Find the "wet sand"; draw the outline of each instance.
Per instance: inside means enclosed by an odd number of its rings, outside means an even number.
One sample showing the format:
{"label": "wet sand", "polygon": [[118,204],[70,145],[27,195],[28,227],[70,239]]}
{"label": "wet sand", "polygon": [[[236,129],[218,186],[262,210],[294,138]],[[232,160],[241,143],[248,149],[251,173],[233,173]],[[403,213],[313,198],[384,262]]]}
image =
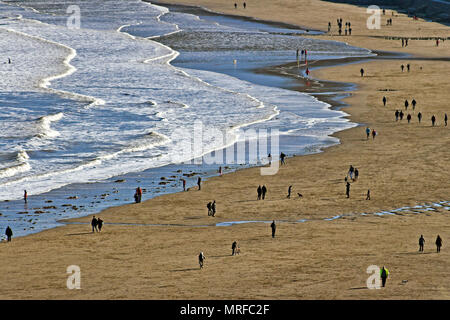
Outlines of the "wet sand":
{"label": "wet sand", "polygon": [[[111,208],[97,214],[106,222],[103,232],[92,234],[88,224],[72,224],[0,244],[0,256],[3,261],[0,298],[9,299],[337,299],[449,299],[450,281],[447,276],[449,255],[446,245],[450,232],[447,221],[450,211],[442,207],[432,212],[412,212],[386,216],[374,216],[369,213],[450,199],[449,187],[450,129],[443,126],[443,114],[448,111],[450,62],[424,58],[446,58],[450,56],[450,45],[447,40],[437,48],[432,40],[411,41],[408,47],[402,49],[398,41],[376,38],[372,36],[429,36],[449,34],[449,28],[438,24],[412,20],[404,16],[395,16],[394,27],[380,30],[355,29],[353,37],[317,36],[380,51],[397,51],[413,54],[416,60],[377,60],[312,70],[311,78],[357,84],[344,101],[348,106],[341,109],[349,114],[349,119],[363,125],[334,134],[342,142],[321,153],[290,158],[275,176],[260,176],[260,168],[249,168],[204,181],[202,189],[161,196],[143,203]],[[340,15],[356,26],[367,18],[364,8],[318,1],[308,1],[309,6],[298,7],[297,1],[261,1],[255,10],[249,1],[247,11],[240,10],[239,14],[289,23],[299,22],[312,28],[321,28]],[[366,289],[367,266],[386,265],[390,272],[387,287],[381,290]],[[277,236],[272,240],[268,223],[245,224],[228,227],[193,227],[227,221],[278,220]],[[414,97],[418,102],[412,114],[412,122],[395,121],[394,110],[404,110],[403,101]],[[73,264],[81,266],[81,290],[68,290],[66,268]],[[352,182],[350,199],[346,199],[344,179],[350,163],[361,171],[358,181]],[[224,8],[220,1],[174,1],[175,2],[206,5],[212,10],[233,13],[234,8]],[[256,201],[256,189],[259,184],[268,186],[267,200]],[[193,226],[126,226],[107,223],[180,224]],[[206,202],[217,200],[216,218],[207,216]],[[235,239],[240,243],[241,255],[231,257],[231,244]],[[374,140],[365,138],[365,126],[377,129],[378,135]],[[434,241],[438,233],[443,239],[442,253],[435,253]],[[422,233],[426,239],[425,253],[418,254],[418,239]],[[199,271],[197,257],[200,250],[206,255],[205,268]],[[411,72],[400,72],[401,63],[411,63]],[[345,213],[345,218],[330,221],[321,220]],[[293,185],[293,198],[286,199],[288,185]],[[439,125],[432,128],[430,118],[435,113]],[[417,123],[417,111],[423,114],[422,124]],[[380,99],[385,95],[389,100],[384,108]],[[305,223],[286,222],[300,219],[312,220]],[[367,189],[371,189],[371,200],[365,200]],[[92,217],[84,217],[76,221],[89,222]],[[320,15],[312,18],[314,10],[322,10]],[[365,68],[365,76],[360,78],[359,69]],[[304,198],[295,197],[299,191]]]}

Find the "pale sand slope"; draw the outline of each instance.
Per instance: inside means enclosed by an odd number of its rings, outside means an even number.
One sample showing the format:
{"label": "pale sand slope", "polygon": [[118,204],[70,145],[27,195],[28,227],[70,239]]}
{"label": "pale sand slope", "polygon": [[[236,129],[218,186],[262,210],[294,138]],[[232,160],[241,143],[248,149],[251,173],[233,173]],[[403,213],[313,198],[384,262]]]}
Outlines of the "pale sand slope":
{"label": "pale sand slope", "polygon": [[[446,246],[450,233],[447,221],[449,211],[441,210],[437,213],[381,217],[355,215],[333,221],[312,221],[302,224],[278,223],[277,238],[271,240],[269,224],[251,224],[229,227],[162,227],[105,225],[102,234],[89,234],[89,225],[71,225],[0,244],[2,265],[0,298],[81,298],[198,299],[257,298],[288,299],[306,298],[337,299],[449,298],[450,285],[447,275],[449,255]],[[350,119],[376,129],[379,134],[374,141],[365,139],[365,126],[336,133],[342,144],[327,149],[324,153],[292,158],[273,176],[261,176],[257,167],[211,179],[205,183],[201,191],[192,191],[159,197],[141,204],[112,208],[99,215],[107,222],[206,224],[236,220],[288,220],[328,218],[343,213],[374,212],[433,201],[450,200],[449,186],[450,128],[442,126],[444,112],[449,113],[450,63],[437,61],[410,61],[413,71],[401,73],[400,65],[403,61],[385,60],[323,69],[311,72],[313,77],[358,83],[360,88],[346,101],[351,106],[343,110],[351,114]],[[289,17],[285,8],[303,1],[284,1],[283,14],[276,15],[276,1],[259,1],[260,13],[245,12],[258,17],[287,22],[296,19],[314,28],[327,13],[335,22],[336,12],[358,12],[359,8],[314,1],[297,12],[291,8]],[[386,265],[392,274],[385,290],[352,289],[365,287],[367,276],[366,269],[371,264]],[[436,49],[430,41],[412,41],[406,50],[424,56],[449,57],[449,42]],[[394,113],[396,108],[404,110],[403,101],[413,97],[418,101],[411,124],[395,122]],[[72,264],[80,265],[82,272],[82,290],[66,290],[66,267]],[[380,50],[398,49],[398,41],[373,40],[361,35],[355,44]],[[360,170],[360,180],[352,184],[350,200],[345,198],[344,177],[351,163]],[[267,201],[256,201],[256,186],[264,183],[269,188]],[[207,217],[205,204],[213,199],[217,201],[217,218]],[[302,16],[317,12],[315,5],[332,8],[313,19],[302,21]],[[241,243],[242,255],[231,258],[231,242],[236,239]],[[439,232],[444,241],[443,253],[435,254],[434,239]],[[416,254],[420,233],[426,238],[426,254]],[[198,271],[197,256],[201,250],[207,256],[205,270]],[[304,199],[285,199],[290,183],[294,193],[302,192]],[[442,30],[449,29],[440,25],[414,21],[432,34],[433,25]],[[403,34],[409,35],[417,32],[405,17]],[[418,125],[416,115],[419,110],[425,115],[422,124]],[[430,116],[436,114],[439,126],[431,127]],[[388,106],[384,108],[380,102],[383,95],[388,96]],[[365,195],[369,187],[373,200],[365,201]],[[368,75],[362,78],[358,75],[362,66]],[[399,30],[382,30],[383,33],[395,35]],[[219,10],[211,0],[209,8]],[[88,222],[90,216],[78,220]],[[397,90],[388,92],[378,91],[384,89]]]}

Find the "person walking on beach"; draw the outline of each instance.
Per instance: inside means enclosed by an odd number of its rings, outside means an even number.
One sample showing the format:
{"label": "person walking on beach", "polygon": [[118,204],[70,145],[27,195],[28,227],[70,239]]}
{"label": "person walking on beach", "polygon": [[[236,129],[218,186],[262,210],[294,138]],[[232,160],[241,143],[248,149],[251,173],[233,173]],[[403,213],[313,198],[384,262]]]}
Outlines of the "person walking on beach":
{"label": "person walking on beach", "polygon": [[204,260],[206,259],[203,253],[204,252],[200,252],[199,256],[198,257],[200,268],[201,269],[202,269],[204,264]]}
{"label": "person walking on beach", "polygon": [[285,164],[285,159],[286,155],[282,152],[280,154],[281,165]]}
{"label": "person walking on beach", "polygon": [[98,221],[96,217],[94,215],[93,218],[91,222],[92,229],[92,233],[93,232],[97,231],[98,233],[97,224],[98,226]]}
{"label": "person walking on beach", "polygon": [[448,121],[448,117],[446,113],[445,112],[444,119],[445,126],[447,126]]}
{"label": "person walking on beach", "polygon": [[350,179],[354,180],[353,179],[354,168],[351,164],[348,172],[348,174],[350,178]]}
{"label": "person walking on beach", "polygon": [[185,179],[181,179],[182,181],[183,187],[183,191],[186,191],[186,180]]}
{"label": "person walking on beach", "polygon": [[349,198],[350,196],[350,184],[348,181],[346,184],[346,197]]}
{"label": "person walking on beach", "polygon": [[403,38],[401,39],[402,43],[402,47],[404,47],[404,39]]}
{"label": "person walking on beach", "polygon": [[276,227],[275,221],[273,220],[272,224],[271,222],[272,237],[273,238],[275,237]]}
{"label": "person walking on beach", "polygon": [[366,197],[366,200],[370,200],[370,189],[368,189]]}
{"label": "person walking on beach", "polygon": [[234,6],[236,10],[237,8],[237,3],[234,3]]}
{"label": "person walking on beach", "polygon": [[431,117],[432,125],[433,126],[435,126],[436,118],[434,115]]}
{"label": "person walking on beach", "polygon": [[331,30],[331,22],[328,22],[328,34]]}
{"label": "person walking on beach", "polygon": [[243,7],[245,10],[246,6],[246,2],[243,3]]}
{"label": "person walking on beach", "polygon": [[414,111],[415,109],[415,107],[417,103],[415,99],[413,99],[411,103],[413,108]]}
{"label": "person walking on beach", "polygon": [[218,171],[220,176],[222,176],[222,166],[220,166]]}
{"label": "person walking on beach", "polygon": [[27,192],[28,191],[24,190],[24,194],[23,199],[24,197],[24,202],[27,203]]}
{"label": "person walking on beach", "polygon": [[288,188],[288,193],[287,198],[290,199],[292,187],[292,186],[291,184]]}
{"label": "person walking on beach", "polygon": [[408,99],[407,101],[406,99],[404,105],[405,105],[405,109],[406,111],[409,105]]}
{"label": "person walking on beach", "polygon": [[143,193],[141,188],[139,186],[137,189],[138,198],[138,202],[140,203],[142,199],[142,195]]}
{"label": "person walking on beach", "polygon": [[372,131],[372,136],[373,140],[374,140],[377,134],[376,130],[374,128]]}
{"label": "person walking on beach", "polygon": [[232,256],[236,255],[235,254],[235,251],[237,247],[237,243],[235,240],[232,244]]}
{"label": "person walking on beach", "polygon": [[211,206],[211,211],[212,217],[215,217],[216,211],[216,204],[215,200],[214,200]]}
{"label": "person walking on beach", "polygon": [[436,242],[437,252],[438,253],[440,253],[440,249],[442,245],[442,240],[440,236],[438,235],[435,244]]}
{"label": "person walking on beach", "polygon": [[425,240],[422,234],[419,239],[419,252],[423,252],[424,250],[424,246]]}
{"label": "person walking on beach", "polygon": [[265,185],[263,185],[261,191],[262,189],[262,199],[264,200],[266,195],[267,189]]}
{"label": "person walking on beach", "polygon": [[387,99],[384,95],[382,101],[383,101],[383,105],[386,106]]}
{"label": "person walking on beach", "polygon": [[103,224],[103,220],[100,218],[98,218],[97,221],[98,228],[98,232],[102,232],[101,231]]}
{"label": "person walking on beach", "polygon": [[349,33],[350,37],[352,33],[352,28],[350,26],[349,28]]}
{"label": "person walking on beach", "polygon": [[197,183],[198,185],[198,189],[200,192],[201,188],[201,177],[198,177]]}
{"label": "person walking on beach", "polygon": [[370,133],[371,131],[369,127],[367,127],[365,131],[366,131],[366,140],[368,140],[370,136]]}
{"label": "person walking on beach", "polygon": [[402,63],[401,67],[402,73],[404,70],[404,65]]}
{"label": "person walking on beach", "polygon": [[386,281],[389,275],[389,271],[388,270],[384,265],[380,271],[380,277],[382,281],[382,287],[385,287]]}
{"label": "person walking on beach", "polygon": [[12,238],[13,233],[11,228],[8,225],[5,231],[5,235],[7,236],[7,242],[10,242]]}
{"label": "person walking on beach", "polygon": [[409,114],[408,113],[407,118],[408,123],[410,123],[411,119],[411,115]]}
{"label": "person walking on beach", "polygon": [[399,116],[399,112],[400,111],[396,110],[395,115],[396,121],[398,121]]}
{"label": "person walking on beach", "polygon": [[400,120],[402,120],[404,115],[403,111],[400,111],[399,116],[400,116]]}
{"label": "person walking on beach", "polygon": [[270,153],[269,152],[268,157],[269,165],[271,165],[272,159],[272,157]]}
{"label": "person walking on beach", "polygon": [[258,194],[257,200],[261,200],[262,190],[261,186],[259,185],[257,189],[257,196]]}
{"label": "person walking on beach", "polygon": [[410,72],[410,65],[408,62],[407,67],[407,72]]}
{"label": "person walking on beach", "polygon": [[362,68],[360,69],[361,77],[365,76],[364,75],[364,69]]}
{"label": "person walking on beach", "polygon": [[356,168],[355,167],[354,173],[355,177],[354,181],[356,181],[358,179],[359,173],[358,169]]}
{"label": "person walking on beach", "polygon": [[419,123],[421,123],[422,115],[420,111],[418,114],[418,119]]}
{"label": "person walking on beach", "polygon": [[212,202],[208,202],[207,205],[208,212],[208,216],[211,216],[212,208]]}

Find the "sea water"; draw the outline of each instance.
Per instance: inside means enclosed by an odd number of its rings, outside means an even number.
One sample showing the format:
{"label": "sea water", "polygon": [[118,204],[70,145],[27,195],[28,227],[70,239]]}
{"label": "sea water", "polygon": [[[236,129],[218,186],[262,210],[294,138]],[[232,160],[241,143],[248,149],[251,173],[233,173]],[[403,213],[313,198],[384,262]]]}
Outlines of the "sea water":
{"label": "sea water", "polygon": [[[215,174],[219,165],[187,164],[183,162],[224,147],[225,143],[205,134],[200,149],[187,158],[179,157],[178,151],[191,147],[185,136],[192,133],[194,123],[200,121],[209,127],[229,131],[231,144],[242,138],[237,128],[277,129],[281,132],[280,147],[287,154],[315,152],[321,147],[337,143],[329,134],[353,126],[341,111],[331,110],[329,105],[303,93],[280,88],[281,78],[256,76],[251,71],[256,68],[293,61],[296,48],[308,49],[308,59],[333,58],[370,55],[368,50],[351,47],[337,42],[312,40],[300,37],[305,31],[252,21],[218,16],[202,16],[181,12],[135,0],[75,1],[69,3],[80,7],[80,28],[68,28],[67,1],[0,1],[0,10],[0,159],[0,227],[11,226],[17,237],[59,225],[56,220],[94,213],[106,207],[131,202],[134,188],[138,185],[145,189],[145,199],[164,193],[180,191],[180,178],[186,178],[190,187],[196,178],[189,178],[183,174],[195,172],[207,176]],[[21,200],[25,188],[30,198],[26,204]],[[244,166],[231,164],[224,172]]]}

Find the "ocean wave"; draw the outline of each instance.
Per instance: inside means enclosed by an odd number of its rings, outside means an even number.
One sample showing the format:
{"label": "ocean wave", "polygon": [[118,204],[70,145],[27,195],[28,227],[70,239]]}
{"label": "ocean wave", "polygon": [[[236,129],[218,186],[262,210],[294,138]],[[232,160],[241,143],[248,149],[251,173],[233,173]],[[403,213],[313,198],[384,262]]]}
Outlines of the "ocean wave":
{"label": "ocean wave", "polygon": [[37,119],[38,125],[39,130],[38,128],[39,133],[35,136],[42,138],[53,138],[58,136],[61,134],[57,131],[52,129],[51,126],[52,122],[58,121],[63,117],[63,113],[62,112],[54,114],[45,116],[44,116]]}

